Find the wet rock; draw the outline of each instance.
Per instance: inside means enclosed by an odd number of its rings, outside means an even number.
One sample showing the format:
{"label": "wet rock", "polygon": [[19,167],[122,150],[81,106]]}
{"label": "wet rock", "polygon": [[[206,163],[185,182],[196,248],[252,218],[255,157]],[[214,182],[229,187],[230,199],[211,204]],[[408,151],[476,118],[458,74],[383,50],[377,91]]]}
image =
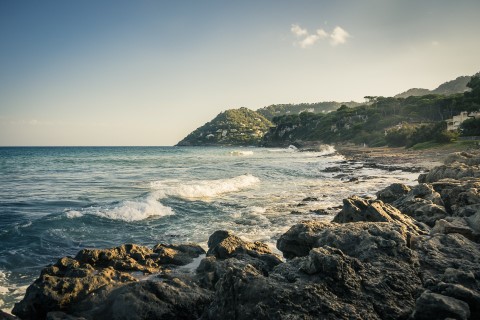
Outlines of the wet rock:
{"label": "wet rock", "polygon": [[315,197],[307,197],[303,199],[302,202],[312,202],[319,201],[319,199]]}
{"label": "wet rock", "polygon": [[412,318],[416,320],[428,320],[433,318],[438,319],[445,319],[449,318],[467,320],[470,316],[470,312],[468,304],[464,302],[451,297],[448,297],[443,295],[425,291],[417,300],[414,313],[413,312]]}
{"label": "wet rock", "polygon": [[385,203],[391,203],[406,195],[411,189],[409,186],[403,184],[397,183],[395,183],[381,190],[376,193],[377,199],[382,201]]}
{"label": "wet rock", "polygon": [[158,244],[153,248],[153,252],[158,255],[155,259],[159,259],[161,264],[171,264],[180,266],[190,264],[193,260],[201,255],[206,253],[203,248],[196,244],[186,244],[176,245],[162,244]]}
{"label": "wet rock", "polygon": [[127,244],[115,248],[107,249],[85,249],[80,251],[75,258],[67,257],[61,258],[55,264],[43,269],[40,276],[27,290],[24,299],[15,305],[13,313],[23,319],[44,319],[49,312],[60,311],[69,313],[72,307],[101,290],[109,292],[118,287],[139,281],[133,274],[137,273],[141,275],[161,272],[167,266],[171,264],[181,265],[191,262],[193,257],[197,257],[205,251],[198,246],[189,244],[176,246],[157,245],[154,250],[133,244]]}
{"label": "wet rock", "polygon": [[310,210],[310,214],[311,213],[319,215],[329,215],[328,211],[324,209],[313,209],[315,210]]}
{"label": "wet rock", "polygon": [[328,173],[337,172],[341,172],[342,170],[342,168],[337,166],[333,166],[335,167],[329,167],[325,168],[322,170],[320,171]]}
{"label": "wet rock", "polygon": [[265,244],[260,242],[252,242],[244,241],[235,235],[230,231],[220,230],[213,233],[208,240],[209,249],[207,253],[207,257],[201,261],[200,265],[197,269],[200,281],[205,287],[213,288],[218,280],[222,278],[230,268],[240,268],[246,265],[253,267],[259,272],[266,275],[276,266],[282,262],[281,258],[272,252],[270,248]]}

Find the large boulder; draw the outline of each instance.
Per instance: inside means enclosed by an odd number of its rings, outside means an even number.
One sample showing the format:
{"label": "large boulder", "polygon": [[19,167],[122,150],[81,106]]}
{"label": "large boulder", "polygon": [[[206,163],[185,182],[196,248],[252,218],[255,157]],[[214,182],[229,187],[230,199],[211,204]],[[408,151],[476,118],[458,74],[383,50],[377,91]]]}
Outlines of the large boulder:
{"label": "large boulder", "polygon": [[[75,258],[67,257],[61,258],[54,264],[43,269],[40,276],[33,284],[28,287],[24,299],[15,305],[13,313],[23,319],[44,319],[49,312],[57,311],[70,312],[73,307],[100,290],[104,292],[109,292],[126,284],[136,282],[147,274],[157,273],[162,271],[173,262],[182,260],[185,264],[206,251],[195,245],[184,245],[181,250],[177,248],[172,249],[168,257],[160,252],[165,249],[160,245],[155,247],[155,250],[133,244],[127,244],[115,248],[107,249],[85,249],[80,251]],[[175,259],[176,254],[184,258]]]}
{"label": "large boulder", "polygon": [[336,215],[332,221],[339,223],[358,222],[362,221],[367,222],[385,222],[398,223],[406,226],[412,233],[423,233],[416,224],[416,222],[409,217],[403,214],[397,209],[390,205],[384,203],[380,200],[373,200],[361,198],[357,196],[353,196],[343,200],[343,206],[341,211]]}
{"label": "large boulder", "polygon": [[467,320],[470,316],[470,312],[468,304],[460,300],[439,294],[426,291],[417,299],[416,303],[415,310],[412,316],[414,320],[446,319],[448,318],[462,320]]}
{"label": "large boulder", "polygon": [[381,190],[376,193],[377,199],[382,201],[385,203],[390,203],[390,204],[400,198],[406,195],[411,189],[409,186],[399,183],[394,183],[389,186]]}

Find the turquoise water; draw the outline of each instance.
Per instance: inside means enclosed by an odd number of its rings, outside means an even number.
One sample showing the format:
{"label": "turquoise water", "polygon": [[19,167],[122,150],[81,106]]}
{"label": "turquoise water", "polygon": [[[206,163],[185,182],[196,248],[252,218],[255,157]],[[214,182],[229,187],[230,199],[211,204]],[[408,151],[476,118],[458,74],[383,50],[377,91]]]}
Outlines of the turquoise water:
{"label": "turquoise water", "polygon": [[[106,248],[126,243],[134,243],[151,246],[160,242],[166,243],[195,242],[205,246],[210,234],[219,229],[230,229],[245,239],[265,241],[273,247],[277,238],[293,224],[303,219],[330,219],[332,216],[318,216],[309,210],[326,209],[333,215],[335,210],[330,208],[341,205],[342,199],[353,194],[371,194],[393,182],[413,183],[417,175],[361,168],[361,164],[349,164],[353,171],[340,178],[338,173],[324,173],[323,168],[340,165],[344,159],[330,147],[321,152],[297,152],[291,149],[145,147],[56,147],[34,148],[14,148],[0,148],[0,308],[9,309],[23,296],[26,287],[38,276],[41,269],[61,256],[72,255],[84,247]],[[359,177],[358,183],[345,182],[349,177]],[[306,197],[317,197],[317,201],[301,202]]]}

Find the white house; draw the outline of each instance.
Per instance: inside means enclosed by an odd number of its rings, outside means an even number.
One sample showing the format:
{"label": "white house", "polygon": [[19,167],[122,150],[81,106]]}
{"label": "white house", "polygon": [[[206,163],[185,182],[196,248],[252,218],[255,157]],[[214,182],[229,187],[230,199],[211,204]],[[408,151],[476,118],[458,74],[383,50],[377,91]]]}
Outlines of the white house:
{"label": "white house", "polygon": [[447,124],[447,130],[450,131],[455,131],[459,129],[459,127],[465,120],[473,118],[477,119],[480,118],[480,111],[477,111],[469,113],[467,111],[463,111],[458,115],[446,120]]}

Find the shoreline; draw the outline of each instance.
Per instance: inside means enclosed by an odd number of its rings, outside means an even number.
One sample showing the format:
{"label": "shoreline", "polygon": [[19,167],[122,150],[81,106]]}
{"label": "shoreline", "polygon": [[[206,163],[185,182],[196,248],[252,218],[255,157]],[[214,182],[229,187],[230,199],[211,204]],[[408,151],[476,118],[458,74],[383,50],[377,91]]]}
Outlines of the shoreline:
{"label": "shoreline", "polygon": [[[396,183],[377,192],[377,200],[352,196],[343,200],[343,206],[331,222],[314,219],[295,224],[277,240],[278,253],[283,253],[284,259],[262,242],[246,242],[230,232],[221,230],[214,232],[208,240],[208,251],[194,244],[157,245],[153,249],[127,244],[113,249],[84,249],[74,257],[62,257],[56,264],[45,268],[40,277],[30,287],[21,303],[16,305],[14,312],[23,319],[48,316],[52,318],[79,317],[104,319],[122,315],[137,319],[147,319],[134,311],[145,308],[157,316],[214,319],[228,318],[236,314],[244,315],[242,319],[278,316],[334,316],[341,319],[354,317],[368,319],[389,317],[395,319],[421,319],[426,314],[439,314],[454,318],[474,319],[480,312],[475,306],[480,300],[480,251],[480,211],[480,197],[477,192],[480,187],[480,154],[443,154],[437,150],[421,152],[399,148],[366,148],[351,146],[334,146],[348,160],[397,169],[403,167],[407,172],[413,166],[430,171],[419,176],[422,182],[412,187]],[[187,266],[194,261],[201,262],[192,275],[181,271],[182,266]],[[309,306],[302,306],[295,302],[298,297],[315,303]],[[128,302],[128,307],[113,311],[109,306]],[[156,274],[152,279],[139,281],[138,274]],[[57,292],[59,284],[70,289],[65,292]],[[434,166],[442,159],[447,165]],[[322,293],[310,292],[312,286]],[[158,290],[166,293],[159,296]],[[454,303],[456,310],[449,308]]]}

